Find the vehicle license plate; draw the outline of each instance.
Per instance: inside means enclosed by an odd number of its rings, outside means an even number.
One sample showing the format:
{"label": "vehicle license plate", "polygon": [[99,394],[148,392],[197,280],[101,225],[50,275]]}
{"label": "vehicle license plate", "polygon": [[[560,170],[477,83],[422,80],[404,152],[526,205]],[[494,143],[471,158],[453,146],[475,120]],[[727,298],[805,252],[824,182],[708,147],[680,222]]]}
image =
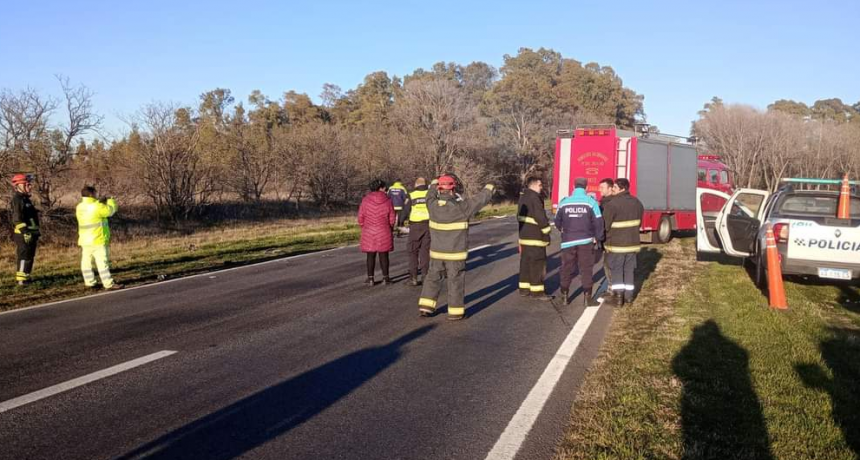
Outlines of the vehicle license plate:
{"label": "vehicle license plate", "polygon": [[848,280],[852,279],[852,274],[851,270],[847,269],[820,268],[819,268],[818,269],[818,276],[821,278]]}

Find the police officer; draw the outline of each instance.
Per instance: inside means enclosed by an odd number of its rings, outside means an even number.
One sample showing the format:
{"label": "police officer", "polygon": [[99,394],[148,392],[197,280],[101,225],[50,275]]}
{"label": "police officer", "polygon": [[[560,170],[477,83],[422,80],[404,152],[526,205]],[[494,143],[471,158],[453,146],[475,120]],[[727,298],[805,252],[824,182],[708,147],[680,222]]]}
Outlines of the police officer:
{"label": "police officer", "polygon": [[639,231],[644,208],[641,202],[629,193],[629,180],[620,178],[615,181],[613,198],[604,208],[604,221],[607,232],[605,247],[607,254],[607,259],[612,275],[612,288],[615,292],[617,305],[622,306],[626,303],[632,302],[635,287],[634,282],[634,273],[637,261],[637,254],[640,250],[640,238]]}
{"label": "police officer", "polygon": [[404,220],[406,219],[406,214],[404,211],[404,205],[407,199],[408,195],[407,189],[403,185],[401,181],[397,178],[388,190],[388,195],[392,202],[396,215],[397,213],[396,229],[397,235],[400,236],[401,230],[404,224]]}
{"label": "police officer", "polygon": [[13,241],[16,246],[16,271],[15,278],[18,286],[23,286],[29,284],[31,280],[31,276],[40,232],[38,212],[30,200],[32,185],[30,176],[23,174],[15,174],[12,179],[14,190],[11,202],[13,233]]}
{"label": "police officer", "polygon": [[409,261],[410,283],[413,287],[422,284],[418,274],[420,268],[421,276],[426,276],[429,268],[430,239],[429,216],[426,199],[428,192],[426,181],[422,176],[415,180],[415,189],[410,193],[403,210],[404,214],[408,216],[409,228],[409,248],[410,254]]}
{"label": "police officer", "polygon": [[560,272],[560,290],[565,304],[569,304],[569,288],[573,277],[574,267],[578,267],[581,279],[585,307],[599,306],[599,302],[592,297],[593,281],[594,249],[595,243],[603,239],[604,226],[600,208],[597,202],[590,196],[586,194],[587,178],[576,178],[574,193],[564,199],[559,203],[557,213],[555,217],[555,225],[562,233],[561,252],[562,265]]}
{"label": "police officer", "polygon": [[519,245],[521,249],[519,281],[518,288],[521,296],[529,296],[538,300],[547,301],[553,298],[545,294],[544,277],[546,269],[546,248],[549,244],[551,228],[546,213],[542,196],[542,179],[535,177],[529,177],[526,181],[526,188],[521,194],[518,205]]}
{"label": "police officer", "polygon": [[442,287],[443,276],[447,273],[448,320],[460,320],[465,318],[465,271],[468,254],[468,235],[469,219],[479,212],[491,199],[494,187],[488,183],[477,196],[466,198],[455,192],[457,181],[452,175],[443,175],[436,181],[436,187],[431,189],[426,196],[429,216],[429,225],[431,237],[430,264],[419,300],[419,313],[423,316],[430,316],[435,312],[438,296]]}

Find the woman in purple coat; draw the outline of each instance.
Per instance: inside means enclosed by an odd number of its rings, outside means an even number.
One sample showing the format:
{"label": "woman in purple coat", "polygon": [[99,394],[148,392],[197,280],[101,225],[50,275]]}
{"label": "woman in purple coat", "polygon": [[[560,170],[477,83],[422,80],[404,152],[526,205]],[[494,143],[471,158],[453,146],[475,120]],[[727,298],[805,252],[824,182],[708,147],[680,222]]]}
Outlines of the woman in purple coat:
{"label": "woman in purple coat", "polygon": [[386,184],[378,179],[371,182],[370,187],[370,192],[363,197],[359,210],[358,221],[361,228],[360,247],[361,251],[367,254],[367,278],[364,284],[374,286],[375,261],[378,254],[383,277],[383,284],[387,285],[391,283],[389,276],[389,254],[393,249],[393,237],[392,230],[396,220],[396,215],[391,201],[385,192]]}

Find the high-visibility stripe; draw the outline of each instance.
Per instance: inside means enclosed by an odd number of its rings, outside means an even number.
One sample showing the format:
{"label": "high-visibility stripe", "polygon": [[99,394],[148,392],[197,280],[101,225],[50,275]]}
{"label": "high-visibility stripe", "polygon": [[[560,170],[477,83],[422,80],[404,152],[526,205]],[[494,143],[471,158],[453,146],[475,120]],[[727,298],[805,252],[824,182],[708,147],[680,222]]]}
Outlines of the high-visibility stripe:
{"label": "high-visibility stripe", "polygon": [[625,284],[613,284],[610,288],[611,290],[616,291],[625,290],[626,286]]}
{"label": "high-visibility stripe", "polygon": [[96,228],[102,227],[107,222],[101,222],[101,221],[97,223],[80,225],[77,227],[81,230],[91,229]]}
{"label": "high-visibility stripe", "polygon": [[640,226],[641,222],[640,220],[630,220],[626,221],[621,221],[613,222],[611,226],[611,228],[625,228],[636,227]]}
{"label": "high-visibility stripe", "polygon": [[563,250],[570,247],[582,245],[592,243],[592,242],[594,238],[585,238],[587,239],[582,239],[562,242],[560,246]]}
{"label": "high-visibility stripe", "polygon": [[431,259],[443,260],[454,261],[462,261],[466,260],[468,256],[468,252],[449,253],[433,251],[431,249],[430,254]]}
{"label": "high-visibility stripe", "polygon": [[544,285],[531,285],[530,287],[530,291],[533,292],[543,292],[546,290],[545,289]]}
{"label": "high-visibility stripe", "polygon": [[14,231],[15,229],[15,233],[20,233],[20,230],[27,227],[27,224],[25,223],[20,223],[16,225],[15,224]]}
{"label": "high-visibility stripe", "polygon": [[461,316],[465,314],[465,307],[453,307],[449,306],[448,309],[448,314],[454,316]]}
{"label": "high-visibility stripe", "polygon": [[519,239],[519,245],[526,246],[528,246],[545,247],[549,245],[549,242],[547,242],[540,240],[523,239]]}
{"label": "high-visibility stripe", "polygon": [[435,309],[436,305],[436,300],[428,298],[425,298],[421,297],[418,302],[419,306],[427,307]]}
{"label": "high-visibility stripe", "polygon": [[399,211],[403,209],[403,207],[393,206],[395,207],[393,207],[395,211]]}
{"label": "high-visibility stripe", "polygon": [[616,253],[634,253],[640,251],[640,246],[632,246],[626,247],[610,246],[608,245],[604,247],[607,252]]}
{"label": "high-visibility stripe", "polygon": [[490,184],[486,184],[484,188],[489,189],[487,190],[493,191],[494,189],[494,185]]}
{"label": "high-visibility stripe", "polygon": [[536,225],[540,225],[539,224],[534,218],[527,216],[518,216],[518,221],[523,223],[527,223]]}
{"label": "high-visibility stripe", "polygon": [[625,285],[625,290],[632,291],[635,289],[635,285]]}
{"label": "high-visibility stripe", "polygon": [[523,282],[519,282],[518,285],[519,289],[529,289],[531,285],[529,284],[531,283]]}
{"label": "high-visibility stripe", "polygon": [[461,222],[445,223],[441,223],[430,220],[429,227],[432,229],[444,231],[467,230],[469,226],[469,221]]}
{"label": "high-visibility stripe", "polygon": [[30,274],[23,272],[16,272],[16,280],[19,281],[24,281],[29,279],[30,275]]}
{"label": "high-visibility stripe", "polygon": [[542,227],[541,232],[544,234],[549,234],[551,231],[551,226],[547,226],[543,228]]}

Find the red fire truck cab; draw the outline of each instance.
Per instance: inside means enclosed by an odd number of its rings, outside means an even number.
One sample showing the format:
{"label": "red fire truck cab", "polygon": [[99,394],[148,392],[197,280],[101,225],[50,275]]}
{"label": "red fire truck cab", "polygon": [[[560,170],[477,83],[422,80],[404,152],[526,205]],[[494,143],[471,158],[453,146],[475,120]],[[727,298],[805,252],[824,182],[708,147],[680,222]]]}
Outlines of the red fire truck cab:
{"label": "red fire truck cab", "polygon": [[[619,130],[615,125],[588,125],[557,132],[553,178],[552,203],[554,212],[560,200],[572,193],[575,178],[584,177],[588,180],[587,193],[601,200],[598,185],[603,178],[627,178],[630,182],[630,192],[643,203],[645,210],[640,229],[646,241],[665,243],[671,239],[674,230],[696,230],[696,188],[712,188],[731,195],[733,188],[730,172],[717,156],[697,154],[695,146],[679,136],[638,134],[634,131]],[[725,202],[702,202],[703,209],[719,212]]]}

